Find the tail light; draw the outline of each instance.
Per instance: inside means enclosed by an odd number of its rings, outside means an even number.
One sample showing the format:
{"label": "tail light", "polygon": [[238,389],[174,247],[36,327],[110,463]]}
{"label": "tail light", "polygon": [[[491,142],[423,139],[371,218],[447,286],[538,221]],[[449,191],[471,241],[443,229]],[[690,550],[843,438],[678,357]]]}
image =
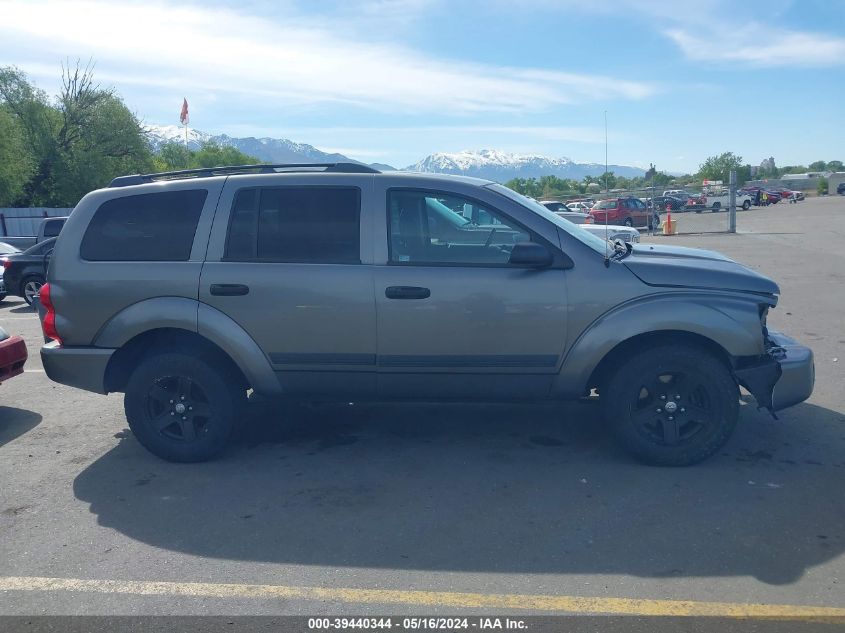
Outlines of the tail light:
{"label": "tail light", "polygon": [[46,338],[56,340],[61,346],[62,340],[57,331],[55,323],[56,312],[50,296],[50,287],[49,283],[44,283],[39,292],[39,298],[41,305],[46,309],[42,322],[42,330]]}
{"label": "tail light", "polygon": [[5,257],[1,260],[2,262],[3,268],[4,270],[10,268],[12,264],[11,260],[8,259],[10,258]]}
{"label": "tail light", "polygon": [[594,223],[594,219],[592,216],[588,215],[589,216],[584,219],[584,224],[592,224]]}

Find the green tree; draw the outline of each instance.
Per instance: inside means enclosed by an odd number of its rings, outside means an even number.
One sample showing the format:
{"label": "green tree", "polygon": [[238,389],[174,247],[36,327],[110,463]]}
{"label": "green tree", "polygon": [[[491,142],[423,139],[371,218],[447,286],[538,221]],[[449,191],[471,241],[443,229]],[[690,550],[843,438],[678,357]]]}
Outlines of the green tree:
{"label": "green tree", "polygon": [[827,162],[827,169],[834,172],[838,172],[845,171],[845,166],[842,161],[836,160]]}
{"label": "green tree", "polygon": [[26,141],[26,135],[18,119],[3,106],[0,106],[0,207],[11,206],[16,199],[21,195],[24,186],[31,176],[34,168],[34,159]]}
{"label": "green tree", "polygon": [[176,142],[170,142],[163,145],[155,159],[155,171],[164,171],[233,165],[258,164],[260,160],[244,153],[231,146],[224,146],[211,142],[204,144],[197,150],[186,149],[183,144]]}
{"label": "green tree", "polygon": [[741,157],[731,152],[725,152],[718,156],[713,156],[709,157],[700,166],[699,171],[696,176],[700,180],[720,180],[726,184],[729,182],[729,172],[734,169],[737,173],[737,182],[740,186],[750,179],[750,166],[744,165]]}
{"label": "green tree", "polygon": [[33,157],[34,167],[15,202],[16,206],[73,206],[87,191],[104,186],[117,175],[140,171],[149,171],[153,166],[152,155],[139,122],[112,90],[102,88],[94,82],[91,64],[81,69],[78,63],[75,68],[62,67],[62,89],[54,104],[50,103],[45,94],[28,83],[25,75],[16,68],[0,68],[0,104],[17,119]]}
{"label": "green tree", "polygon": [[828,168],[826,162],[822,160],[823,161],[814,161],[808,166],[810,171],[824,171]]}
{"label": "green tree", "polygon": [[820,177],[817,184],[817,191],[818,195],[824,195],[828,193],[828,182],[826,178]]}
{"label": "green tree", "polygon": [[603,174],[595,180],[603,189],[612,189],[617,188],[617,179],[614,172],[610,171]]}

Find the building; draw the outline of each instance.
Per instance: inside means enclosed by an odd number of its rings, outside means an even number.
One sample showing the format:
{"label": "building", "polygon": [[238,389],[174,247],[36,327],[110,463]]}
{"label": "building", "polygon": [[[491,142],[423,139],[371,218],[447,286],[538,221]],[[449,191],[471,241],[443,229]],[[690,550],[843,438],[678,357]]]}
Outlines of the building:
{"label": "building", "polygon": [[845,182],[845,172],[832,172],[828,177],[828,193],[831,195],[836,195],[838,185]]}

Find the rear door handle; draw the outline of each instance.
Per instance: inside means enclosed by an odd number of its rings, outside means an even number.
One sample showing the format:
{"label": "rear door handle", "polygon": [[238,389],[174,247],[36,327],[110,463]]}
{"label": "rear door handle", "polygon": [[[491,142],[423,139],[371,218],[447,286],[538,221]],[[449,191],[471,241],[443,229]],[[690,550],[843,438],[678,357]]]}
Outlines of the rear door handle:
{"label": "rear door handle", "polygon": [[407,300],[414,299],[425,299],[430,297],[431,293],[429,288],[406,286],[390,286],[385,289],[385,297],[391,299],[403,299]]}
{"label": "rear door handle", "polygon": [[210,294],[216,296],[238,296],[247,295],[249,292],[249,286],[242,284],[212,284],[210,287]]}

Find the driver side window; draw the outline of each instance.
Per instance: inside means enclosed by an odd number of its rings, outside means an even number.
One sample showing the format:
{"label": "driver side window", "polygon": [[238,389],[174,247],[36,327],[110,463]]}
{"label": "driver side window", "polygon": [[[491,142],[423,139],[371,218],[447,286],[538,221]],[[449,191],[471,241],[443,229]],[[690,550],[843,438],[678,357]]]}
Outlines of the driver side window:
{"label": "driver side window", "polygon": [[388,195],[388,212],[390,243],[390,262],[400,264],[508,265],[514,243],[531,241],[531,235],[495,210],[475,201],[450,194],[425,191],[393,190]]}

